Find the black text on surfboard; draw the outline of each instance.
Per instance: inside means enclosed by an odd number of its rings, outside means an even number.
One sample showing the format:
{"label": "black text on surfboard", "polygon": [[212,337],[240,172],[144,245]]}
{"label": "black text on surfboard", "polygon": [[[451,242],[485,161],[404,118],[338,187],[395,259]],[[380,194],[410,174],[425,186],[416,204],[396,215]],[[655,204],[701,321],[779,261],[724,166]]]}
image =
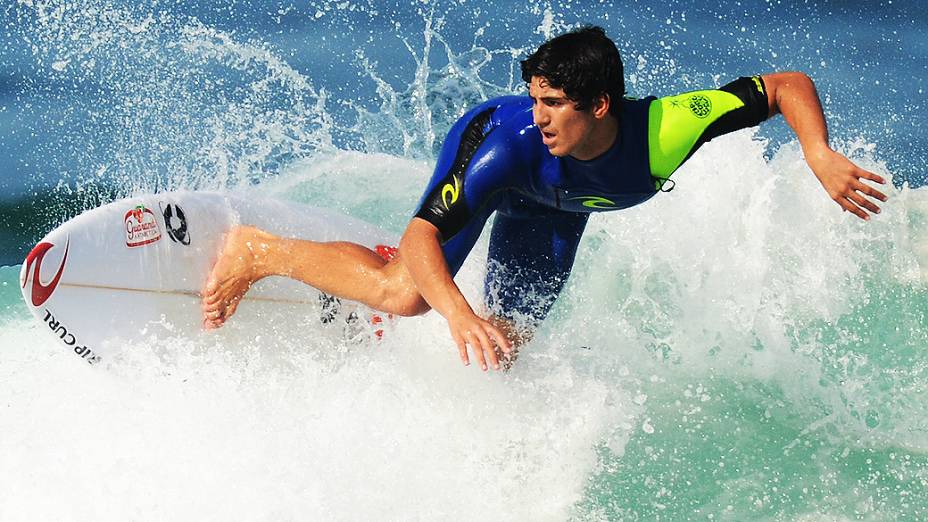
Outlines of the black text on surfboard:
{"label": "black text on surfboard", "polygon": [[86,346],[79,345],[76,337],[70,332],[66,326],[60,323],[48,309],[45,309],[45,314],[44,321],[49,327],[61,340],[64,344],[72,348],[74,352],[90,364],[94,364],[100,360],[99,356]]}

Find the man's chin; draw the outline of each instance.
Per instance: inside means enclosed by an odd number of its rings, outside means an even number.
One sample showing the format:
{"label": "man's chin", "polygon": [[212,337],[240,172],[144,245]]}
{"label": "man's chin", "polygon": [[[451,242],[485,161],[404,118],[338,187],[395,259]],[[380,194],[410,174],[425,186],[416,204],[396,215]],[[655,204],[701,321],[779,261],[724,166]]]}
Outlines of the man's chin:
{"label": "man's chin", "polygon": [[561,149],[555,146],[552,146],[548,145],[548,150],[551,155],[557,157],[563,157],[568,155],[568,152]]}

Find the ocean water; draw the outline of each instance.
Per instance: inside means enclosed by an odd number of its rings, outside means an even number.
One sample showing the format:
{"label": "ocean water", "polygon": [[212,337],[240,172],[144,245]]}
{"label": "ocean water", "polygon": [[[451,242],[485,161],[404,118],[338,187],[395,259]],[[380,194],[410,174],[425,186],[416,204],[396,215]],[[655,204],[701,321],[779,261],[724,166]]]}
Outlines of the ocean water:
{"label": "ocean water", "polygon": [[[9,0],[0,11],[0,520],[546,520],[919,521],[928,519],[928,155],[924,92],[928,86],[928,16],[919,2],[592,2],[431,1],[379,2]],[[487,374],[460,365],[442,318],[434,314],[395,322],[381,342],[352,344],[317,335],[312,320],[257,329],[231,328],[197,339],[151,338],[94,368],[80,363],[31,320],[20,296],[18,275],[24,255],[49,229],[88,208],[127,195],[172,189],[221,189],[330,207],[401,233],[421,193],[447,128],[471,105],[494,95],[523,92],[517,62],[547,37],[581,23],[601,24],[623,52],[630,95],[668,94],[722,84],[741,75],[799,69],[815,78],[830,125],[833,144],[861,165],[892,180],[882,214],[866,223],[841,212],[818,185],[782,119],[712,141],[675,174],[677,188],[636,208],[592,217],[565,293],[512,372]],[[484,236],[457,278],[471,302],[479,302],[486,246]]]}

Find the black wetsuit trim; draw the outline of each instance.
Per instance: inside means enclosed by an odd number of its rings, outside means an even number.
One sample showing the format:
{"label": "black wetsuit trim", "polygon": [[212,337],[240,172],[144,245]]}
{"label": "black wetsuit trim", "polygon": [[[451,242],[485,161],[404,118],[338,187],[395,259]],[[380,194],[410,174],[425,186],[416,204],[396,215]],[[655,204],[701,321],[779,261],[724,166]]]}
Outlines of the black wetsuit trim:
{"label": "black wetsuit trim", "polygon": [[[427,196],[420,209],[415,216],[431,223],[438,228],[445,242],[464,228],[472,214],[468,210],[463,188],[466,180],[464,175],[477,150],[492,130],[490,124],[495,108],[490,108],[477,114],[467,125],[461,136],[461,140],[453,163],[449,171]],[[455,196],[450,199],[449,194]]]}

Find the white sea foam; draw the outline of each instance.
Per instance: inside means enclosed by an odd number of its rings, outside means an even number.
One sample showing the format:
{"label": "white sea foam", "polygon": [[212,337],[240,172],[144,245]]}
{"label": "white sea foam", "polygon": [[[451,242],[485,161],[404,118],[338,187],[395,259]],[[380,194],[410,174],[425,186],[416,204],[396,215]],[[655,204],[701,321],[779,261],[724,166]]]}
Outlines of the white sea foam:
{"label": "white sea foam", "polygon": [[612,384],[580,376],[567,359],[553,363],[541,353],[530,355],[510,375],[488,374],[461,366],[441,320],[433,316],[399,322],[383,342],[349,348],[314,342],[311,328],[253,333],[258,340],[226,340],[221,344],[153,340],[145,346],[129,346],[101,368],[82,364],[32,325],[8,324],[0,332],[4,355],[2,390],[7,405],[0,421],[0,483],[5,491],[0,516],[4,521],[49,519],[144,520],[416,519],[561,520],[581,496],[586,479],[596,466],[596,445],[620,423],[628,424],[635,408]]}
{"label": "white sea foam", "polygon": [[[750,140],[750,130],[709,143],[675,175],[678,188],[630,211],[594,217],[586,233],[579,271],[562,305],[568,308],[570,339],[581,344],[628,347],[615,352],[615,365],[632,365],[645,377],[658,359],[660,371],[698,379],[712,376],[771,384],[781,389],[808,430],[830,432],[849,444],[879,447],[904,447],[926,453],[925,392],[919,384],[926,372],[926,358],[915,356],[914,365],[895,368],[889,377],[876,368],[903,360],[924,333],[924,325],[884,346],[872,346],[887,326],[872,322],[867,306],[872,301],[924,320],[925,302],[899,302],[885,292],[916,297],[925,290],[924,221],[928,190],[894,189],[891,184],[879,188],[891,196],[882,213],[867,223],[843,212],[828,198],[793,144],[784,147],[768,162],[763,159],[763,143]],[[889,179],[891,174],[868,153],[846,151],[862,165]],[[847,324],[849,316],[862,325],[859,333]],[[580,312],[588,306],[597,306],[595,315]]]}

